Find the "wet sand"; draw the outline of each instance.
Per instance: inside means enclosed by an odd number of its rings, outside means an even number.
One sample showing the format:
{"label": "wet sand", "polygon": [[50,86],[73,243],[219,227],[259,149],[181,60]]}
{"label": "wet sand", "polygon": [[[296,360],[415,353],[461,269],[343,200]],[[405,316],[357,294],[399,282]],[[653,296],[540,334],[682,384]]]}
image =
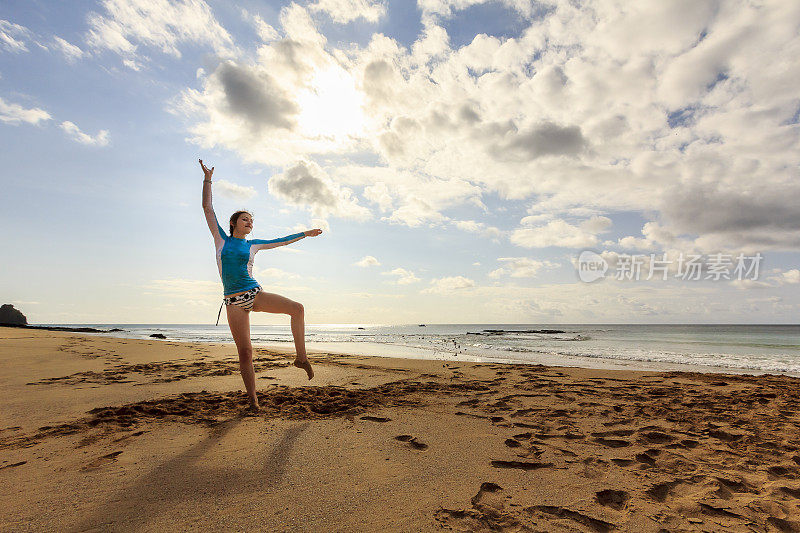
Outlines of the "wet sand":
{"label": "wet sand", "polygon": [[788,376],[628,371],[387,358],[310,352],[315,371],[314,381],[292,365],[293,353],[255,348],[255,365],[262,413],[249,414],[234,346],[99,337],[75,333],[0,327],[0,483],[0,531],[95,531],[232,530],[311,531],[704,531],[800,531],[800,379]]}

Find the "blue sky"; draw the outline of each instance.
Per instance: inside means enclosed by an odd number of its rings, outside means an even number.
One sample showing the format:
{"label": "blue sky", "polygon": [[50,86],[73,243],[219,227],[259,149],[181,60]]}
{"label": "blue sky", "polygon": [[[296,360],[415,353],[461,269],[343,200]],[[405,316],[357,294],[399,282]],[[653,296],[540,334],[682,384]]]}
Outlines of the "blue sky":
{"label": "blue sky", "polygon": [[[322,0],[302,3],[140,0],[75,2],[13,1],[0,4],[0,150],[4,264],[0,294],[36,323],[210,323],[222,297],[213,244],[202,214],[200,158],[215,167],[214,206],[221,222],[240,207],[255,213],[254,238],[273,238],[320,226],[324,235],[258,254],[253,273],[265,289],[303,302],[309,323],[573,323],[577,322],[708,323],[796,323],[800,306],[800,208],[800,129],[798,125],[800,60],[782,51],[799,45],[800,8],[785,3],[759,7],[749,2],[638,3],[623,12],[608,3],[531,2]],[[758,279],[689,281],[672,274],[668,280],[618,280],[614,275],[626,254],[649,258],[650,254],[699,255],[707,270],[713,253],[763,257]],[[578,279],[576,261],[582,250],[596,251],[609,267],[607,278],[589,284]],[[253,323],[283,323],[283,317],[257,314]]]}

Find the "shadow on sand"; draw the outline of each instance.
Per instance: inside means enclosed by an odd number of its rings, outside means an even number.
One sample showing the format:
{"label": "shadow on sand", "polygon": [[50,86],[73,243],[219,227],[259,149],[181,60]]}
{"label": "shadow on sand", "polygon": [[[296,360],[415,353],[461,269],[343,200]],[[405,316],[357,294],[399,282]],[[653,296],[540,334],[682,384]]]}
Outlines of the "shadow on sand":
{"label": "shadow on sand", "polygon": [[91,515],[67,530],[72,531],[137,531],[145,528],[149,521],[163,512],[167,512],[178,504],[191,507],[195,501],[257,491],[269,491],[281,483],[295,441],[311,422],[306,421],[287,428],[279,440],[275,441],[265,459],[262,469],[247,469],[237,465],[226,468],[208,468],[203,465],[203,457],[234,428],[241,423],[243,419],[232,419],[213,426],[208,436],[187,450],[159,465],[130,485],[121,488],[110,496],[107,501],[96,506]]}

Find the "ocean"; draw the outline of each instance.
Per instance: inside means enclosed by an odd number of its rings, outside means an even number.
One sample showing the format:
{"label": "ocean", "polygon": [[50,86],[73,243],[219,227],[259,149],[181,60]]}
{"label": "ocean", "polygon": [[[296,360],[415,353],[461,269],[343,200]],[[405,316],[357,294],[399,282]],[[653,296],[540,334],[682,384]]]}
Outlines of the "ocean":
{"label": "ocean", "polygon": [[[306,350],[392,357],[507,363],[526,363],[593,368],[622,368],[632,370],[671,370],[746,373],[779,373],[800,377],[800,325],[651,325],[509,324],[442,324],[410,325],[327,324],[323,325],[306,325]],[[227,325],[145,324],[47,324],[48,326],[91,327],[102,329],[118,328],[122,331],[92,335],[147,339],[153,334],[162,333],[168,341],[226,343],[234,342]],[[251,325],[251,339],[254,346],[294,348],[288,321],[286,325]]]}

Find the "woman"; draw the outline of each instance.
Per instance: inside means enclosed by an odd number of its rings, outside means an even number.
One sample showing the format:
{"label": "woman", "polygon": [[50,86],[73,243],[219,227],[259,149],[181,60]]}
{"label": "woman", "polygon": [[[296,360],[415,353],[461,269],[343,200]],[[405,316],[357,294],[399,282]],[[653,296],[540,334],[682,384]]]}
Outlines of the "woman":
{"label": "woman", "polygon": [[239,210],[230,217],[230,236],[226,235],[217,220],[212,204],[211,179],[214,169],[209,169],[199,160],[204,173],[203,196],[203,207],[208,225],[215,242],[218,268],[222,279],[228,323],[239,354],[240,369],[248,395],[251,409],[257,410],[259,406],[256,394],[254,367],[252,361],[253,351],[250,338],[249,311],[289,314],[291,318],[291,328],[296,350],[295,366],[305,370],[310,381],[314,374],[306,354],[304,339],[304,309],[301,304],[276,294],[266,293],[252,277],[252,268],[255,252],[290,244],[303,238],[316,236],[322,233],[319,228],[272,240],[246,239],[253,226],[252,214]]}

